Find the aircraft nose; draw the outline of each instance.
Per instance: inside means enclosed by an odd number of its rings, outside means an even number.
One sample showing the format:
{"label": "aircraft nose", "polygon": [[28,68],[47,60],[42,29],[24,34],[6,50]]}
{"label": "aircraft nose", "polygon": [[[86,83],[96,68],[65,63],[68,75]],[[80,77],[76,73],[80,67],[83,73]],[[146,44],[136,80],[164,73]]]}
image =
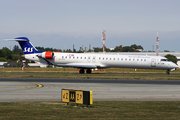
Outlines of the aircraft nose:
{"label": "aircraft nose", "polygon": [[179,66],[177,64],[175,68],[179,68]]}
{"label": "aircraft nose", "polygon": [[179,68],[179,66],[175,64],[173,64],[174,68]]}

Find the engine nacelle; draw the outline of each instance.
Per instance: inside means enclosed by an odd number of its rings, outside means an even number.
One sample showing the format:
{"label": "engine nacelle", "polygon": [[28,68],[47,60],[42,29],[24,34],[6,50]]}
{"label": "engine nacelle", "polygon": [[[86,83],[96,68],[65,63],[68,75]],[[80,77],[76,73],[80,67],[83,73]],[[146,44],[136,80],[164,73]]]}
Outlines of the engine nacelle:
{"label": "engine nacelle", "polygon": [[54,55],[54,52],[43,52],[41,55],[42,58],[51,59],[53,59]]}

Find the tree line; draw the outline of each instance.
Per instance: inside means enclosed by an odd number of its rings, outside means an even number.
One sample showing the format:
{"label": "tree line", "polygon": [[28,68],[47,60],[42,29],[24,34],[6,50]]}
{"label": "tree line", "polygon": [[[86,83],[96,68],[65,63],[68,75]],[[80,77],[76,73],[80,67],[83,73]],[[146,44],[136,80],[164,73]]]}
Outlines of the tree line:
{"label": "tree line", "polygon": [[14,46],[12,51],[6,47],[4,47],[1,49],[0,50],[0,61],[2,62],[13,61],[22,60],[21,55],[25,54],[23,52],[19,47],[19,46],[16,45]]}
{"label": "tree line", "polygon": [[[106,52],[139,52],[139,50],[143,50],[143,47],[140,45],[132,44],[134,45],[128,46],[123,46],[125,47],[121,46],[123,45],[117,46],[112,50],[111,50],[108,48],[106,48]],[[97,48],[99,47],[95,48],[94,47],[94,52],[102,52],[103,50],[103,48]]]}

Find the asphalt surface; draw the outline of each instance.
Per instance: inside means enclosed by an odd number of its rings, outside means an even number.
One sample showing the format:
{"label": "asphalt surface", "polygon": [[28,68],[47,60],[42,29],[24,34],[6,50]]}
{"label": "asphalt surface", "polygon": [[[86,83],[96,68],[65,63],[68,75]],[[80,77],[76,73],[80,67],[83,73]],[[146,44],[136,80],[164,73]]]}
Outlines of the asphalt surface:
{"label": "asphalt surface", "polygon": [[0,78],[0,102],[9,102],[32,101],[61,101],[61,89],[67,89],[86,90],[93,91],[93,100],[96,101],[180,101],[180,81],[178,80],[129,80],[107,79],[69,79],[47,78]]}

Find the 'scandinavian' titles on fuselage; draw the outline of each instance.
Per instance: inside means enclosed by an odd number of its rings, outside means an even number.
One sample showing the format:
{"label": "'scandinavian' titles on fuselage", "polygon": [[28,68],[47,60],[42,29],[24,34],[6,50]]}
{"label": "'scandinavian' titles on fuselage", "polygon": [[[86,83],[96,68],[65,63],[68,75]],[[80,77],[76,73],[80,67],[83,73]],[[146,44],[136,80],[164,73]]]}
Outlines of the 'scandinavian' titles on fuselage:
{"label": "'scandinavian' titles on fuselage", "polygon": [[51,52],[47,52],[39,51],[30,43],[28,38],[24,37],[18,37],[20,38],[10,39],[7,40],[13,40],[18,41],[24,53],[24,57],[29,60],[34,60],[32,61],[40,62],[44,64],[48,64],[58,66],[63,66],[72,67],[80,69],[79,73],[84,73],[84,69],[86,69],[86,73],[91,73],[91,69],[93,69],[100,68],[98,69],[105,68],[115,67],[118,68],[133,68],[152,69],[165,69],[167,70],[167,74],[169,74],[169,71],[178,68],[178,66],[164,57],[158,56],[147,56],[127,55],[114,54],[98,53],[69,53]]}

